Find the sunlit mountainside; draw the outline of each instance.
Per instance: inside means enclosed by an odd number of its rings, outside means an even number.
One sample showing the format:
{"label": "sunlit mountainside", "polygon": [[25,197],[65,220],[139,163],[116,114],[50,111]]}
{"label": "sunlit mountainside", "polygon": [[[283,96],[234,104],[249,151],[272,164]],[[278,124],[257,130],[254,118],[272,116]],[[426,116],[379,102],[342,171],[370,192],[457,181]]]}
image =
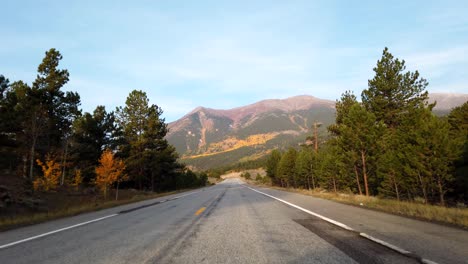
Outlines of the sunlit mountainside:
{"label": "sunlit mountainside", "polygon": [[[226,110],[221,110],[199,107],[178,120],[169,124],[169,132],[167,136],[168,141],[175,146],[183,161],[190,165],[204,169],[229,164],[234,162],[251,160],[259,158],[270,152],[274,148],[281,148],[305,142],[307,136],[312,134],[311,128],[314,122],[321,123],[319,133],[324,134],[327,126],[334,122],[335,114],[335,101],[326,100],[306,95],[302,95],[283,99],[275,99],[265,100],[249,105]],[[439,93],[430,95],[430,102],[436,100],[438,104],[435,110],[441,113],[447,113],[452,108],[459,105],[468,100],[468,94],[450,94]]]}

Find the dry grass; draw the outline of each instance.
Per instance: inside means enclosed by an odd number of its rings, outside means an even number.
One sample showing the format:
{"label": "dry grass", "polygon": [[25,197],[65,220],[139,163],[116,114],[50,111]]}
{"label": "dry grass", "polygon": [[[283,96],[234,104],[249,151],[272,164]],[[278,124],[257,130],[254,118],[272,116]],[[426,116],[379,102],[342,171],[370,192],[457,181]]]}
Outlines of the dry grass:
{"label": "dry grass", "polygon": [[383,199],[375,197],[367,197],[362,195],[346,194],[338,193],[336,194],[317,189],[315,190],[293,189],[266,186],[266,187],[293,192],[325,199],[336,201],[341,203],[348,204],[403,216],[452,225],[464,228],[468,228],[468,208],[452,208],[413,202],[400,201],[389,199]]}
{"label": "dry grass", "polygon": [[22,226],[34,224],[64,217],[77,215],[83,213],[90,212],[122,205],[160,197],[182,192],[188,190],[181,190],[162,193],[139,193],[129,198],[116,201],[112,200],[102,201],[104,200],[97,201],[93,203],[84,203],[80,205],[71,206],[45,212],[32,213],[11,217],[5,216],[0,218],[0,231],[16,228]]}

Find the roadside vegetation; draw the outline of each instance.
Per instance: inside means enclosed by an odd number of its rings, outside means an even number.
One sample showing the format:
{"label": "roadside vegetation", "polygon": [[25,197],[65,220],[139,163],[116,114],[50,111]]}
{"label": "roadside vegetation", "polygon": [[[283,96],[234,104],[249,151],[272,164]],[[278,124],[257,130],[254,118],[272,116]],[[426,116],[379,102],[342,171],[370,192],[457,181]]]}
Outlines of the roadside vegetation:
{"label": "roadside vegetation", "polygon": [[432,111],[435,104],[428,104],[427,81],[417,72],[406,71],[405,61],[395,58],[386,48],[374,69],[375,75],[368,83],[368,88],[363,91],[360,102],[352,92],[346,91],[336,103],[336,123],[328,127],[329,135],[322,139],[315,134],[308,138],[307,142],[298,148],[291,147],[287,151],[273,150],[269,155],[265,163],[267,178],[260,178],[256,181],[263,183],[345,203],[359,205],[392,213],[453,224],[468,228],[468,210],[466,206],[468,199],[468,102],[454,109],[446,116],[438,117]]}
{"label": "roadside vegetation", "polygon": [[[165,196],[189,190],[185,189],[174,191],[158,193],[144,191],[140,191],[133,189],[125,189],[120,191],[120,196],[119,200],[110,199],[106,199],[102,196],[96,195],[90,195],[86,192],[93,192],[93,189],[89,189],[83,192],[64,191],[42,194],[43,200],[36,200],[37,203],[33,209],[25,207],[9,208],[11,214],[3,215],[0,219],[0,231],[2,231],[22,226],[34,224],[65,217],[77,215],[83,213],[90,212],[141,201]],[[116,189],[109,192],[115,195]]]}
{"label": "roadside vegetation", "polygon": [[310,137],[311,144],[305,144],[299,149],[291,148],[284,152],[273,150],[266,162],[266,171],[274,186],[310,189],[318,188],[337,193],[341,192],[395,199],[399,201],[421,201],[425,204],[437,204],[442,206],[464,204],[468,199],[467,169],[468,165],[468,102],[452,110],[448,116],[438,117],[431,112],[435,104],[428,104],[427,81],[416,72],[406,71],[405,61],[397,59],[385,49],[381,58],[374,69],[375,75],[369,82],[368,88],[363,91],[360,102],[351,92],[345,92],[336,104],[336,123],[328,127],[330,133],[327,139],[320,139],[315,136]]}
{"label": "roadside vegetation", "polygon": [[433,204],[426,204],[421,198],[414,201],[402,201],[374,196],[368,196],[351,193],[332,192],[321,189],[309,189],[286,188],[276,186],[272,186],[267,177],[261,177],[253,181],[247,181],[255,185],[264,186],[275,189],[298,193],[315,197],[334,201],[342,203],[380,211],[397,215],[429,221],[452,225],[464,228],[468,228],[468,210],[464,204],[459,204],[453,207],[442,206]]}
{"label": "roadside vegetation", "polygon": [[[204,186],[207,182],[207,174],[191,172],[186,166],[178,161],[178,154],[165,138],[168,128],[162,115],[163,110],[155,104],[150,104],[146,92],[134,90],[128,96],[124,105],[112,111],[106,110],[104,106],[97,106],[93,113],[83,112],[80,108],[80,97],[78,93],[62,90],[69,80],[69,71],[58,68],[62,57],[59,51],[50,49],[38,67],[37,76],[32,85],[20,80],[11,83],[5,76],[0,76],[0,223],[7,221],[20,222],[26,219],[47,218],[119,204],[121,199],[134,201],[132,197],[121,197],[122,190],[135,189],[148,198],[153,197],[145,193],[161,193],[176,190]],[[69,208],[54,207],[58,203],[53,199],[64,199],[63,204],[73,199],[70,193],[83,198],[81,203],[75,204]],[[99,206],[88,205],[90,199],[98,202]]]}

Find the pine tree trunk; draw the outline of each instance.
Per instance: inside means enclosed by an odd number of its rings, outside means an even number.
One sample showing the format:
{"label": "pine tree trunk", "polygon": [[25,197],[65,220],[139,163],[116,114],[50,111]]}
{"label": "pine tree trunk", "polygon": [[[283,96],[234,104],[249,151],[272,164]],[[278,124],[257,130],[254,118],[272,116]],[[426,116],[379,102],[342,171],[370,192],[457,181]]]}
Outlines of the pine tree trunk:
{"label": "pine tree trunk", "polygon": [[429,203],[428,202],[427,193],[425,185],[423,182],[422,178],[419,172],[418,173],[418,177],[420,181],[421,187],[423,193],[425,204]]}
{"label": "pine tree trunk", "polygon": [[315,184],[315,180],[314,175],[312,170],[312,166],[311,164],[310,170],[311,174],[312,184],[313,189],[317,188],[316,187]]}
{"label": "pine tree trunk", "polygon": [[440,177],[439,175],[438,177],[438,181],[437,181],[439,192],[440,204],[443,206],[445,206],[445,202],[443,189],[442,184]]}
{"label": "pine tree trunk", "polygon": [[307,185],[309,191],[311,188],[310,181],[310,177],[309,176],[305,177],[307,178]]}
{"label": "pine tree trunk", "polygon": [[333,177],[333,183],[335,195],[337,192],[337,190],[335,177]]}
{"label": "pine tree trunk", "polygon": [[23,155],[23,172],[22,172],[24,180],[25,178],[26,180],[28,176],[27,175],[27,155]]}
{"label": "pine tree trunk", "polygon": [[396,180],[396,178],[393,172],[392,173],[392,177],[394,185],[395,191],[397,198],[398,201],[400,201],[400,196],[398,186]]}
{"label": "pine tree trunk", "polygon": [[117,202],[118,199],[119,185],[120,182],[118,180],[116,188],[116,195],[115,199]]}
{"label": "pine tree trunk", "polygon": [[359,179],[359,175],[357,170],[357,166],[355,164],[354,166],[354,170],[356,178],[357,185],[358,187],[359,195],[362,195],[362,191]]}
{"label": "pine tree trunk", "polygon": [[151,191],[154,192],[154,172],[152,169],[151,174]]}
{"label": "pine tree trunk", "polygon": [[62,160],[62,173],[60,185],[64,185],[65,176],[66,172],[66,164],[68,148],[68,139],[66,139],[65,142],[65,149],[64,154]]}
{"label": "pine tree trunk", "polygon": [[33,176],[34,162],[36,139],[37,138],[33,137],[33,140],[30,153],[30,162],[29,175],[29,179],[32,183],[33,179]]}
{"label": "pine tree trunk", "polygon": [[368,179],[368,178],[366,170],[366,162],[365,155],[364,151],[361,151],[361,157],[363,168],[363,174],[364,178],[365,190],[366,196],[369,196]]}

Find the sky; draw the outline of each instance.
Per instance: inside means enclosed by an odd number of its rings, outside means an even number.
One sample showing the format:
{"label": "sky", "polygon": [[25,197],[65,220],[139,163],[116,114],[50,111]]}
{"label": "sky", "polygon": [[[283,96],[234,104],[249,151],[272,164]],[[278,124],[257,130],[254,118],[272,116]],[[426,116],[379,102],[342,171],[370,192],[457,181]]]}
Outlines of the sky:
{"label": "sky", "polygon": [[104,105],[109,111],[123,105],[127,96],[133,89],[146,91],[151,103],[162,107],[167,122],[174,121],[198,106],[220,109],[229,109],[265,99],[274,99],[306,94],[325,99],[336,100],[347,89],[359,95],[373,76],[373,70],[385,46],[396,57],[405,60],[410,71],[418,70],[429,83],[428,92],[468,93],[468,1],[272,1],[170,0],[136,1],[43,1],[1,0],[0,29],[0,73],[12,81],[22,80],[31,83],[36,78],[37,68],[48,49],[57,48],[63,56],[60,67],[70,71],[70,80],[63,89],[80,93],[82,110],[92,112],[97,105]]}

